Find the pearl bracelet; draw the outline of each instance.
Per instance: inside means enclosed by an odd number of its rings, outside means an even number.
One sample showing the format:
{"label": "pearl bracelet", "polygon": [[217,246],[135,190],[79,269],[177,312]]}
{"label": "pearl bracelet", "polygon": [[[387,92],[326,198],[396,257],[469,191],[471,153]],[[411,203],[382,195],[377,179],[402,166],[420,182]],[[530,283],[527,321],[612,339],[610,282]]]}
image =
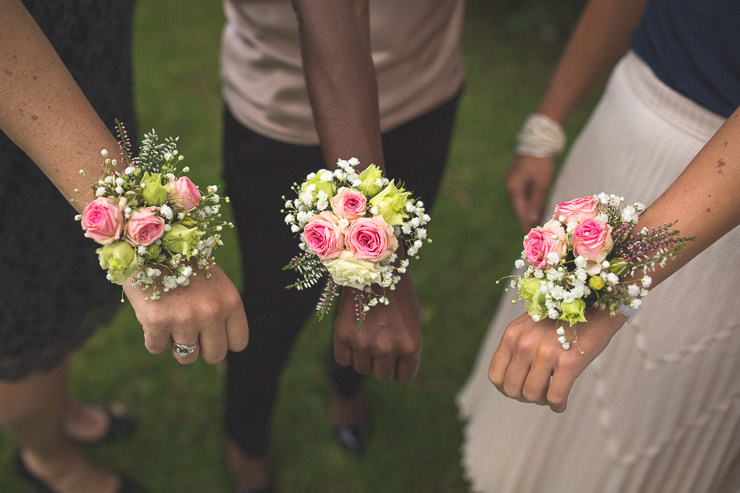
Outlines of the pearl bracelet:
{"label": "pearl bracelet", "polygon": [[564,149],[566,141],[566,135],[564,129],[559,123],[544,115],[540,114],[533,114],[526,119],[517,137],[517,143],[516,152],[521,155],[536,157],[552,157],[560,153]]}

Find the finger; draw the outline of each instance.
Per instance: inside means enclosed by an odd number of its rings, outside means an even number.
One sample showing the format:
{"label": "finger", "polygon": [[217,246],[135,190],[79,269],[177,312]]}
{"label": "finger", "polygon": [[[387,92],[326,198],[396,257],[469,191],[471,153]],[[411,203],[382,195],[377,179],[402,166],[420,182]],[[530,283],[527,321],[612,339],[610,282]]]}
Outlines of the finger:
{"label": "finger", "polygon": [[384,356],[380,357],[375,357],[373,363],[373,374],[376,380],[383,382],[391,381],[394,377],[396,373],[396,369],[397,365],[395,356]]}
{"label": "finger", "polygon": [[142,326],[142,329],[144,333],[144,343],[147,350],[152,354],[161,354],[167,350],[169,342],[169,332],[149,330]]}
{"label": "finger", "polygon": [[238,310],[227,319],[226,326],[226,334],[228,346],[228,349],[234,352],[239,352],[246,348],[249,340],[249,330],[247,318],[242,306],[240,310]]}
{"label": "finger", "polygon": [[528,199],[525,187],[521,186],[521,184],[517,184],[517,186],[512,186],[509,190],[510,201],[514,210],[521,227],[525,231],[529,230],[528,223]]}
{"label": "finger", "polygon": [[535,185],[530,195],[530,201],[527,213],[528,229],[539,223],[543,212],[547,189]]}
{"label": "finger", "polygon": [[396,363],[395,374],[395,379],[399,381],[409,381],[415,378],[419,368],[420,358],[420,351],[412,355],[399,357]]}
{"label": "finger", "polygon": [[501,343],[493,354],[489,368],[488,375],[489,379],[496,388],[503,393],[503,385],[507,369],[511,361],[512,353],[504,343]]}
{"label": "finger", "polygon": [[336,335],[335,334],[334,345],[334,356],[337,363],[342,366],[348,366],[352,365],[352,352],[350,347],[346,344],[337,340]]}
{"label": "finger", "polygon": [[577,377],[578,373],[570,371],[568,368],[558,368],[553,374],[547,395],[547,401],[553,412],[560,413],[565,411],[567,407],[568,396]]}
{"label": "finger", "polygon": [[553,371],[552,365],[545,363],[535,362],[532,366],[527,375],[522,391],[522,396],[526,401],[542,405],[548,405],[547,396]]}
{"label": "finger", "polygon": [[352,366],[356,372],[363,375],[367,375],[372,370],[373,366],[373,358],[366,354],[358,351],[354,351],[351,356],[352,360]]}
{"label": "finger", "polygon": [[[178,340],[176,343],[173,338],[171,348],[171,352],[174,358],[181,364],[186,365],[194,363],[198,358],[200,354],[200,346],[196,337],[195,342],[180,342],[185,339]],[[180,352],[176,349],[175,344],[186,346],[194,347],[194,350],[189,354],[185,355]],[[187,340],[191,341],[194,339],[189,339]]]}
{"label": "finger", "polygon": [[200,333],[200,353],[205,362],[211,364],[215,364],[223,360],[227,354],[228,346],[228,341],[225,327],[206,331]]}
{"label": "finger", "polygon": [[531,368],[531,358],[524,356],[518,351],[512,358],[505,375],[503,385],[503,391],[508,396],[520,400],[525,400],[522,393],[525,382]]}

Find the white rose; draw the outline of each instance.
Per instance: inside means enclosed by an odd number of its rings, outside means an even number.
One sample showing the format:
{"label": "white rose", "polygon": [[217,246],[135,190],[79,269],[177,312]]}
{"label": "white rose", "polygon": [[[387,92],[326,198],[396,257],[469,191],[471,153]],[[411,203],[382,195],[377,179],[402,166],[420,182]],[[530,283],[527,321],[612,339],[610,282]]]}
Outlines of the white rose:
{"label": "white rose", "polygon": [[354,259],[349,251],[343,251],[338,257],[323,262],[332,277],[333,281],[339,285],[351,287],[357,289],[362,289],[370,284],[379,282],[381,278],[381,274],[378,265],[374,262]]}

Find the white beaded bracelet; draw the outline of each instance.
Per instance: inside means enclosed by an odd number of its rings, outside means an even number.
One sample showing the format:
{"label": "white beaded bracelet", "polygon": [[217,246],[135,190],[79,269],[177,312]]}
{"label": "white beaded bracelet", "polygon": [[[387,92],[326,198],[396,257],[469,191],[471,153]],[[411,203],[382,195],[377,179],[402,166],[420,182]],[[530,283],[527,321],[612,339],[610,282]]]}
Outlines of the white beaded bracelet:
{"label": "white beaded bracelet", "polygon": [[552,157],[560,153],[564,149],[566,141],[566,135],[564,129],[559,123],[544,115],[540,114],[533,114],[526,119],[517,137],[517,144],[516,151],[518,154],[535,157]]}

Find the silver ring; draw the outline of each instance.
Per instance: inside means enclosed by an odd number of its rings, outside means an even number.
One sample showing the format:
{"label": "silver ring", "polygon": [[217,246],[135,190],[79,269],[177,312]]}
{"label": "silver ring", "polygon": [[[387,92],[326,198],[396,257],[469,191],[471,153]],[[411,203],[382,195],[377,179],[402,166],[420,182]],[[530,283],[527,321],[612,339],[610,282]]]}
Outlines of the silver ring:
{"label": "silver ring", "polygon": [[173,341],[172,343],[175,353],[180,357],[186,357],[190,355],[195,352],[198,347],[198,343],[191,345],[180,344]]}

